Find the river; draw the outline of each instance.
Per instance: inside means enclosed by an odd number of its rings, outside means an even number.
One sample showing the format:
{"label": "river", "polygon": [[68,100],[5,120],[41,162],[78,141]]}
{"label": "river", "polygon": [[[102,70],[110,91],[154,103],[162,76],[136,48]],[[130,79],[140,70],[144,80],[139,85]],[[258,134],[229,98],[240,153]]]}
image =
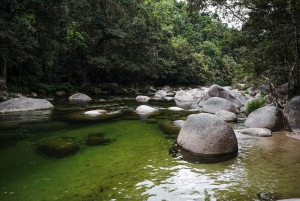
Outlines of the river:
{"label": "river", "polygon": [[[195,111],[169,111],[165,108],[175,105],[174,101],[160,101],[150,100],[147,104],[159,110],[157,114],[147,117],[141,117],[134,113],[134,109],[143,103],[137,102],[133,96],[105,96],[103,97],[93,97],[93,101],[85,102],[72,102],[66,99],[59,99],[52,102],[55,108],[51,110],[36,111],[4,114],[0,114],[0,200],[11,201],[49,201],[56,200],[63,201],[68,200],[77,201],[106,200],[110,201],[119,200],[177,201],[194,200],[263,200],[266,196],[270,200],[281,198],[293,198],[300,197],[300,141],[286,137],[284,132],[273,133],[273,137],[261,138],[249,136],[236,133],[239,147],[238,157],[221,163],[207,164],[188,163],[180,158],[174,158],[168,153],[176,140],[176,137],[165,134],[161,128],[161,123],[185,118],[189,114],[195,113]],[[43,142],[63,137],[73,138],[79,146],[79,151],[72,155],[60,158],[46,156],[37,151],[38,146]],[[87,146],[86,141],[90,134],[103,133],[105,137],[112,140],[110,144],[95,146]],[[86,110],[103,109],[113,113],[109,118],[89,118],[81,114]],[[236,129],[243,128],[242,122],[231,124]],[[98,101],[103,98],[107,101]]]}

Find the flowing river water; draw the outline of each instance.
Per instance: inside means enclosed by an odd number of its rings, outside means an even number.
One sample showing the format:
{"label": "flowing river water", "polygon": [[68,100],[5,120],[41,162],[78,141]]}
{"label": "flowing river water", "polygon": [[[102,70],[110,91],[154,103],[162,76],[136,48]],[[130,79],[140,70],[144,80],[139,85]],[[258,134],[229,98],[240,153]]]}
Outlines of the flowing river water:
{"label": "flowing river water", "polygon": [[[179,158],[174,158],[168,153],[176,140],[176,136],[166,135],[160,127],[163,122],[183,119],[188,115],[196,112],[186,111],[174,112],[165,109],[175,105],[174,101],[158,101],[150,100],[147,104],[160,110],[157,114],[144,118],[134,113],[134,109],[139,105],[145,104],[136,102],[134,97],[125,97],[108,96],[104,97],[95,97],[93,101],[85,102],[71,102],[67,100],[56,100],[52,102],[55,108],[51,110],[36,111],[4,114],[0,114],[0,200],[11,201],[48,201],[57,200],[61,201],[126,200],[172,201],[199,200],[273,200],[281,198],[300,198],[300,141],[286,137],[284,132],[273,133],[273,137],[261,138],[237,134],[239,148],[238,157],[225,162],[210,164],[203,164],[189,163]],[[37,147],[43,142],[63,137],[73,138],[79,146],[79,151],[67,157],[58,158],[46,156],[37,151]],[[89,147],[86,143],[89,134],[103,133],[106,138],[112,139],[110,144]],[[92,118],[82,115],[86,110],[104,109],[114,114],[106,118]],[[237,130],[242,127],[242,121],[231,125]],[[103,98],[107,101],[100,102],[99,98]]]}

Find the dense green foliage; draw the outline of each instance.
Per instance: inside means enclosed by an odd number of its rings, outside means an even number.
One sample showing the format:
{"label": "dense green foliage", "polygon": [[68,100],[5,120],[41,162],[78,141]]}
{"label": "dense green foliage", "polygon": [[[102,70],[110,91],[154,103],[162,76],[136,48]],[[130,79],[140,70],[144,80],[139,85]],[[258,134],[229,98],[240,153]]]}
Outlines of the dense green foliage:
{"label": "dense green foliage", "polygon": [[248,103],[246,106],[245,110],[246,114],[249,114],[255,110],[260,108],[264,106],[267,100],[267,98],[266,97],[262,97],[258,100],[255,100]]}
{"label": "dense green foliage", "polygon": [[7,85],[9,90],[13,91],[20,90],[25,92],[30,91],[49,93],[59,90],[73,91],[76,86],[87,90],[92,86],[98,87],[105,83],[114,83],[121,85],[140,87],[148,85],[183,85],[216,83],[221,84],[230,84],[240,63],[239,53],[233,45],[228,41],[236,30],[227,28],[216,16],[206,12],[191,15],[188,11],[188,5],[184,2],[179,2],[172,0],[159,1],[155,0],[53,0],[1,0],[0,5],[0,90],[5,90]]}
{"label": "dense green foliage", "polygon": [[278,103],[278,98],[277,87],[287,82],[288,90],[286,97],[287,99],[295,95],[300,92],[300,66],[299,57],[300,45],[299,41],[300,35],[300,1],[294,0],[208,0],[190,0],[191,10],[204,9],[213,5],[226,16],[231,16],[235,19],[240,20],[243,24],[241,31],[234,37],[233,44],[237,45],[244,48],[243,61],[243,68],[249,78],[256,79],[265,79],[269,84],[271,89],[271,93],[274,103]]}

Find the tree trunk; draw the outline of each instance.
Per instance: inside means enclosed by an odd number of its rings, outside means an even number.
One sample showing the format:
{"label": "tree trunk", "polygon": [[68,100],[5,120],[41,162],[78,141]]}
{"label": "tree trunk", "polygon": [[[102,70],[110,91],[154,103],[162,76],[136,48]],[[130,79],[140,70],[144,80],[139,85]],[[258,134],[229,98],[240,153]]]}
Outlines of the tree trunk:
{"label": "tree trunk", "polygon": [[4,55],[1,55],[0,58],[0,92],[7,91],[6,82],[6,72],[7,62]]}

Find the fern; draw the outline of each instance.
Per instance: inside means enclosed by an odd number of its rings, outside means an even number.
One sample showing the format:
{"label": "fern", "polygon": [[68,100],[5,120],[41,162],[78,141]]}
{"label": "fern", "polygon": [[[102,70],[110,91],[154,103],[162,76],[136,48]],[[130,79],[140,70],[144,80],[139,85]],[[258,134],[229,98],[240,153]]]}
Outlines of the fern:
{"label": "fern", "polygon": [[246,106],[245,112],[247,113],[245,114],[249,114],[257,109],[261,108],[265,103],[266,103],[267,99],[266,97],[263,97],[258,100],[253,101],[249,102]]}

